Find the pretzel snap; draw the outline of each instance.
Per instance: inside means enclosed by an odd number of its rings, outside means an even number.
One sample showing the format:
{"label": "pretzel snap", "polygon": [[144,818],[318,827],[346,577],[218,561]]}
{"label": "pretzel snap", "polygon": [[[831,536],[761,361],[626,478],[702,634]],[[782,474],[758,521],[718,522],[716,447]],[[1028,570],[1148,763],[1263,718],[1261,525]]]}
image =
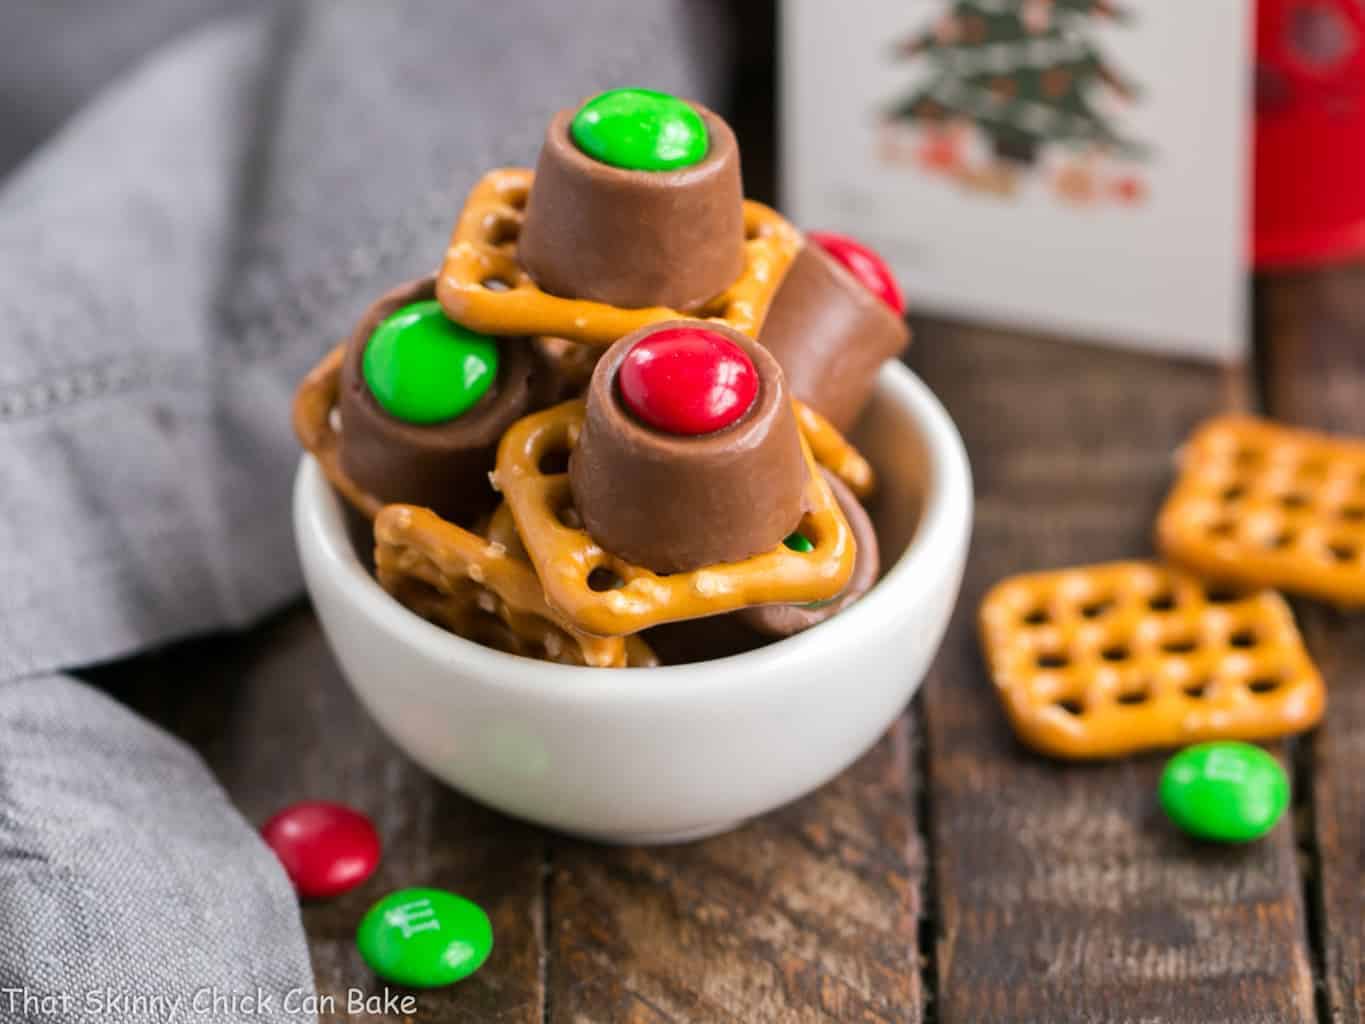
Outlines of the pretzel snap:
{"label": "pretzel snap", "polygon": [[[579,630],[603,636],[622,636],[665,622],[708,616],[756,604],[821,601],[841,593],[854,568],[855,545],[847,522],[819,472],[808,442],[801,440],[807,471],[805,513],[798,528],[814,547],[805,553],[781,545],[749,559],[664,576],[622,560],[599,547],[579,524],[567,473],[546,471],[545,459],[568,454],[575,447],[584,419],[585,401],[573,400],[521,419],[509,429],[499,447],[495,484],[503,493],[550,604]],[[723,528],[723,524],[698,524],[698,529]]]}
{"label": "pretzel snap", "polygon": [[516,632],[495,614],[478,606],[475,596],[475,588],[467,588],[458,599],[417,578],[399,574],[390,578],[387,590],[399,603],[421,617],[461,637],[503,652],[527,657],[542,658],[546,656],[544,648]]}
{"label": "pretzel snap", "polygon": [[[689,316],[685,312],[663,307],[624,309],[602,303],[550,295],[539,288],[517,261],[517,242],[534,173],[522,167],[490,171],[473,188],[457,221],[438,279],[437,297],[450,317],[468,328],[495,335],[546,335],[604,347],[644,325]],[[745,267],[732,286],[690,316],[722,323],[755,337],[783,275],[803,243],[794,227],[769,207],[749,200],[744,201]]]}
{"label": "pretzel snap", "polygon": [[[415,578],[405,578],[396,581],[392,596],[414,613],[461,637],[505,653],[562,664],[583,665],[581,654],[573,644],[564,644],[557,656],[551,657],[539,639],[520,634],[494,614],[479,608],[469,608],[433,587]],[[630,668],[657,667],[661,662],[652,647],[639,635],[625,637],[626,666]]]}
{"label": "pretzel snap", "polygon": [[341,368],[345,355],[346,345],[342,344],[331,350],[305,377],[296,392],[292,412],[293,428],[300,443],[316,460],[331,484],[348,502],[369,519],[375,519],[383,505],[381,500],[357,484],[342,468],[340,454],[341,439],[334,418],[339,393]]}
{"label": "pretzel snap", "polygon": [[1325,689],[1282,597],[1270,590],[1240,591],[1211,589],[1192,575],[1152,563],[1122,562],[1014,577],[994,586],[980,605],[979,620],[982,645],[998,696],[1020,740],[1041,752],[1061,758],[1101,758],[1213,739],[1266,740],[1312,728],[1324,713]]}
{"label": "pretzel snap", "polygon": [[1160,514],[1157,527],[1158,544],[1164,556],[1202,575],[1247,586],[1269,586],[1347,606],[1365,605],[1365,442],[1339,438],[1244,416],[1224,416],[1205,422],[1181,451],[1179,477]]}
{"label": "pretzel snap", "polygon": [[859,500],[865,501],[876,490],[876,477],[872,466],[829,420],[801,401],[794,400],[798,425],[817,462],[841,480]]}
{"label": "pretzel snap", "polygon": [[[476,611],[495,616],[523,643],[549,661],[567,660],[596,667],[619,667],[627,663],[626,643],[619,637],[588,636],[550,608],[532,567],[497,540],[486,539],[445,520],[429,510],[407,505],[385,505],[375,521],[376,575],[384,589],[400,600],[413,594],[411,582],[417,580],[446,599],[437,621],[463,636],[475,627]],[[431,611],[431,595],[418,592],[427,613]]]}

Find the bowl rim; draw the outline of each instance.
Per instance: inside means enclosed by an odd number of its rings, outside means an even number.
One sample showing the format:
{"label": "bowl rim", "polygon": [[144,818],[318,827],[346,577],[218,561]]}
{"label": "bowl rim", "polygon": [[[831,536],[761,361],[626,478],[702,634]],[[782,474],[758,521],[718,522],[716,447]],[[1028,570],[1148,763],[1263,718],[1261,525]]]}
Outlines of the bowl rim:
{"label": "bowl rim", "polygon": [[675,696],[681,686],[691,695],[715,689],[733,690],[736,678],[783,679],[787,667],[808,669],[812,659],[876,634],[902,609],[936,584],[944,573],[960,572],[971,532],[973,490],[970,466],[958,428],[932,391],[905,365],[888,361],[879,372],[876,389],[909,413],[917,426],[927,456],[929,481],[916,530],[902,554],[863,597],[826,623],[758,649],[707,661],[634,670],[555,664],[495,650],[449,632],[417,616],[391,598],[363,566],[351,542],[339,498],[310,454],[303,454],[295,480],[293,510],[297,546],[310,548],[350,603],[385,632],[411,645],[432,661],[457,664],[491,687],[533,691],[562,697],[627,696],[644,702]]}

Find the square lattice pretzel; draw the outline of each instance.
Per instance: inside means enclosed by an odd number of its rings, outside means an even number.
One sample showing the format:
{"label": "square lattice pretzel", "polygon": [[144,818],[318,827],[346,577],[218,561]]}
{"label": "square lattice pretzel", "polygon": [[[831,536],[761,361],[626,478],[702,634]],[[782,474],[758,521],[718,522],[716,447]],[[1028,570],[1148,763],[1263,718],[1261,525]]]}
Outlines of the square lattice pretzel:
{"label": "square lattice pretzel", "polygon": [[[666,622],[718,614],[755,604],[811,602],[833,598],[846,586],[854,567],[855,545],[850,528],[819,470],[804,436],[801,442],[807,468],[806,512],[798,528],[814,545],[810,552],[799,552],[782,545],[741,562],[720,564],[664,576],[629,563],[603,550],[578,523],[567,472],[547,472],[541,468],[547,458],[569,453],[576,444],[584,420],[585,402],[579,398],[521,419],[507,431],[499,447],[494,483],[503,493],[549,602],[580,631],[603,636],[622,636]],[[600,588],[595,580],[607,576]]]}
{"label": "square lattice pretzel", "polygon": [[527,649],[536,651],[547,660],[586,664],[596,667],[620,667],[628,663],[628,649],[621,639],[588,636],[568,623],[547,604],[538,579],[520,549],[494,537],[485,538],[445,520],[426,508],[397,504],[385,506],[375,519],[376,576],[385,590],[416,613],[466,637],[478,639],[493,616]]}
{"label": "square lattice pretzel", "polygon": [[1345,440],[1243,416],[1226,416],[1205,422],[1182,449],[1180,475],[1160,514],[1156,535],[1164,557],[1209,578],[1250,586],[1269,586],[1347,606],[1365,605],[1365,442]]}
{"label": "square lattice pretzel", "polygon": [[1147,562],[1121,562],[1013,577],[996,585],[981,603],[979,623],[984,652],[999,697],[1020,740],[1044,753],[1063,758],[1099,758],[1214,739],[1264,740],[1312,728],[1325,707],[1325,687],[1304,646],[1286,602],[1276,592],[1212,589],[1182,571]]}
{"label": "square lattice pretzel", "polygon": [[534,173],[527,168],[508,168],[491,171],[471,191],[455,227],[438,279],[437,296],[448,316],[471,329],[494,335],[547,335],[605,347],[638,328],[661,321],[685,317],[706,319],[725,324],[750,336],[756,336],[783,276],[802,244],[801,234],[775,211],[754,201],[744,201],[745,267],[739,278],[722,294],[691,314],[663,307],[625,309],[598,302],[553,296],[541,290],[519,264],[516,246]]}

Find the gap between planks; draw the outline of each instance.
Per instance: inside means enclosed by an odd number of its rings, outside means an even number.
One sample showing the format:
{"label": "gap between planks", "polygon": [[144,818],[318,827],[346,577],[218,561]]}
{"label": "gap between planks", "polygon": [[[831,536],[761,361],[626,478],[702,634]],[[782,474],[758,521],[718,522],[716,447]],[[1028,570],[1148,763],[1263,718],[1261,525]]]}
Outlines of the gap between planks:
{"label": "gap between planks", "polygon": [[[1320,1017],[1332,1024],[1361,1024],[1365,1019],[1365,809],[1365,643],[1365,615],[1304,601],[1295,604],[1308,644],[1328,683],[1328,709],[1323,725],[1304,742],[1301,764],[1312,862],[1309,895],[1313,902],[1315,951],[1323,982],[1318,992]],[[1361,437],[1365,430],[1365,266],[1360,263],[1291,273],[1261,275],[1256,281],[1254,306],[1261,391],[1268,413],[1281,421]]]}
{"label": "gap between planks", "polygon": [[925,689],[933,858],[938,896],[938,1019],[944,1024],[981,1020],[1223,1022],[1309,1022],[1315,1017],[1303,901],[1292,836],[1285,827],[1257,847],[1235,851],[1199,848],[1168,828],[1154,807],[1161,754],[1096,765],[1056,765],[1021,750],[1002,719],[978,655],[973,615],[981,590],[1011,572],[1149,554],[1152,519],[1171,479],[1170,455],[1199,419],[1247,396],[1244,377],[1189,363],[932,320],[921,323],[910,360],[953,413],[968,442],[978,487],[978,525],[959,611]]}

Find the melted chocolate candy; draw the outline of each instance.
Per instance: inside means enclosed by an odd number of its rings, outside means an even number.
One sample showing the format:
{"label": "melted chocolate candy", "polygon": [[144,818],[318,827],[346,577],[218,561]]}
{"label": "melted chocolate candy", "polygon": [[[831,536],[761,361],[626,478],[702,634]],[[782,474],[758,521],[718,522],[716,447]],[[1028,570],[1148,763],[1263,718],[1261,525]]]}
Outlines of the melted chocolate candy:
{"label": "melted chocolate candy", "polygon": [[367,383],[363,369],[365,354],[380,325],[399,310],[434,298],[434,275],[396,287],[373,304],[362,317],[348,341],[342,368],[338,403],[341,426],[341,465],[357,484],[386,503],[401,502],[430,507],[444,517],[463,524],[495,505],[496,497],[486,477],[493,466],[497,444],[509,425],[535,408],[545,373],[525,338],[497,339],[497,374],[476,401],[455,418],[429,424],[407,422],[386,412]]}
{"label": "melted chocolate candy", "polygon": [[563,110],[551,121],[538,161],[518,245],[518,259],[540,288],[554,295],[601,302],[624,308],[664,307],[691,312],[731,286],[744,268],[743,207],[738,148],[732,130],[715,114],[695,104],[691,107],[705,124],[709,143],[705,156],[693,165],[672,170],[638,170],[612,166],[584,153],[569,135],[575,112]]}
{"label": "melted chocolate candy", "polygon": [[[659,573],[686,571],[721,562],[739,561],[776,547],[800,522],[807,471],[791,402],[780,369],[772,357],[753,340],[728,328],[691,321],[668,321],[630,334],[608,349],[593,372],[582,435],[570,461],[569,473],[576,508],[587,531],[606,551]],[[740,349],[755,368],[759,382],[756,396],[741,416],[715,432],[691,436],[665,432],[640,421],[623,405],[616,382],[623,363],[637,343],[680,327],[718,332]]]}

